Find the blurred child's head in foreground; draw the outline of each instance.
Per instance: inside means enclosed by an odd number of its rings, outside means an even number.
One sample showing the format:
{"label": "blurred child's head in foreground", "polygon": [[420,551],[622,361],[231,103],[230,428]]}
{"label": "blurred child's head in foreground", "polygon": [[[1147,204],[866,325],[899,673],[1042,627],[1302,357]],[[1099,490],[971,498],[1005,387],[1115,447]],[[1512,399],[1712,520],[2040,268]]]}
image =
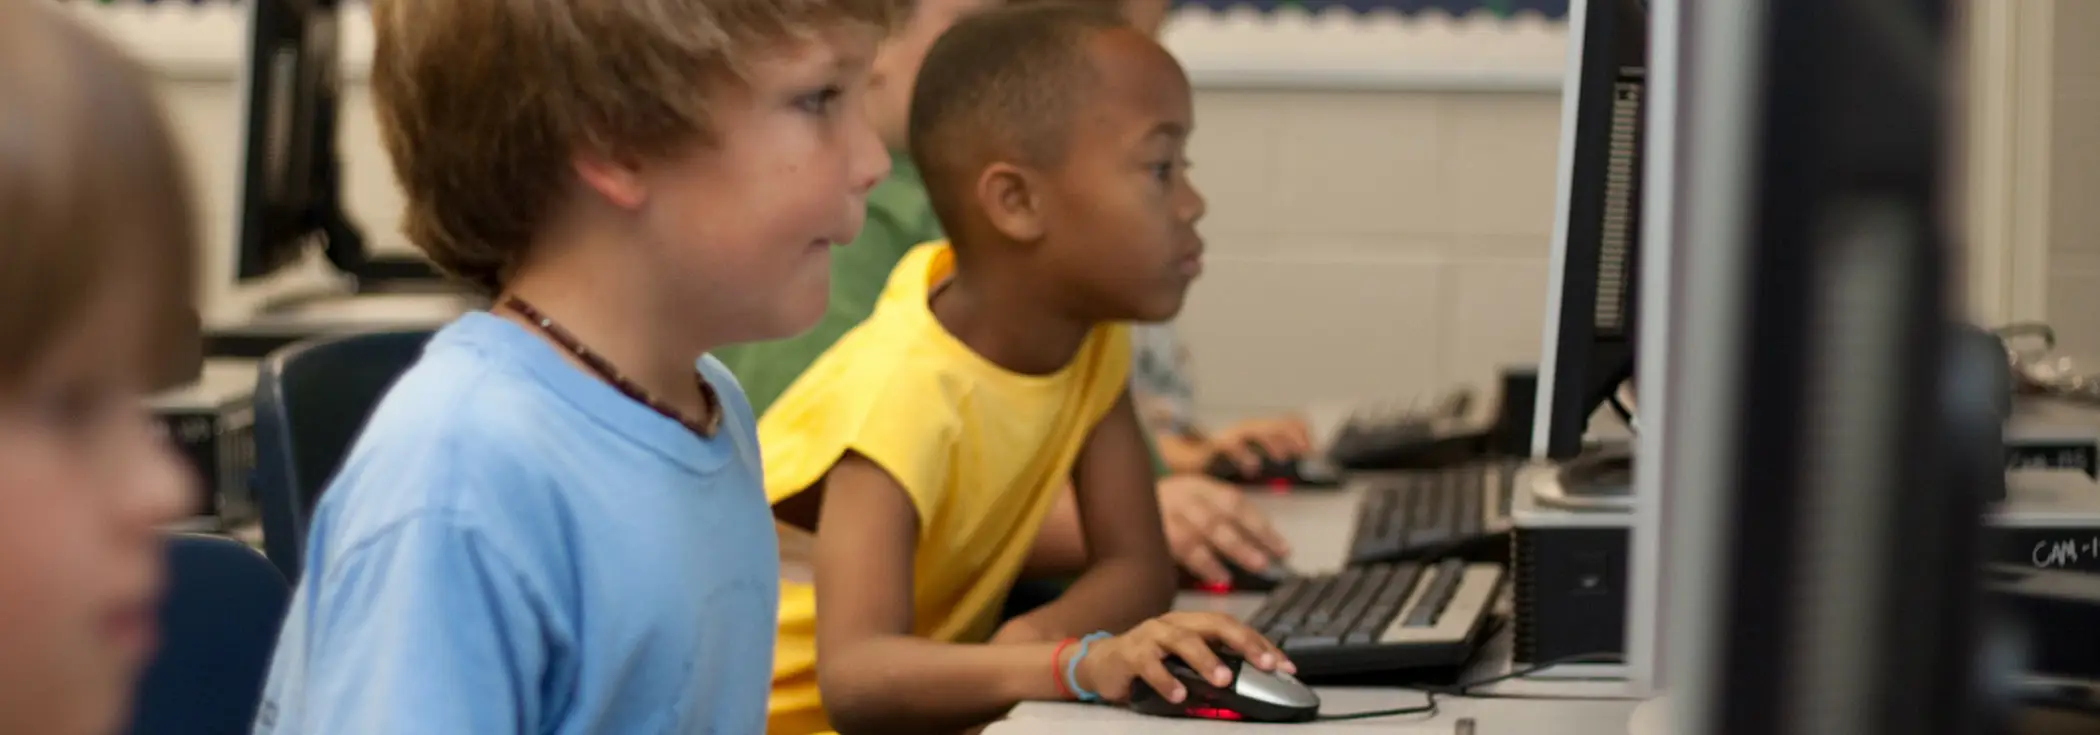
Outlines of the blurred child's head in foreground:
{"label": "blurred child's head in foreground", "polygon": [[186,356],[195,354],[194,293],[195,222],[175,144],[143,70],[49,3],[0,2],[0,177],[0,732],[107,733],[123,725],[136,676],[153,649],[153,627],[164,574],[160,528],[187,512],[193,482],[143,409],[147,392],[184,377]]}

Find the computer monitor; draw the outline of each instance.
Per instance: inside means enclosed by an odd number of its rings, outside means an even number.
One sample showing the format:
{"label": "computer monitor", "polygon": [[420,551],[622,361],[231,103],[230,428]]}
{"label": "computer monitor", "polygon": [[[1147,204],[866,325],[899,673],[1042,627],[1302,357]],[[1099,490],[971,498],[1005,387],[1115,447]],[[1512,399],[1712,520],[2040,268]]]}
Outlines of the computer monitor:
{"label": "computer monitor", "polygon": [[[1579,455],[1590,416],[1632,377],[1635,355],[1638,255],[1640,248],[1642,154],[1647,75],[1648,33],[1647,4],[1642,0],[1572,0],[1569,15],[1569,61],[1563,82],[1561,144],[1547,311],[1533,424],[1532,455],[1562,460]],[[1622,415],[1631,421],[1631,410],[1620,403]]]}
{"label": "computer monitor", "polygon": [[337,146],[340,73],[338,0],[251,0],[249,45],[244,75],[243,136],[239,209],[236,224],[236,279],[252,283],[304,259],[317,248],[337,270],[354,278],[359,291],[404,281],[435,282],[439,274],[420,258],[373,258],[359,229],[347,214],[342,192],[342,167]]}
{"label": "computer monitor", "polygon": [[263,278],[304,258],[312,247],[361,249],[361,239],[343,214],[337,182],[334,130],[334,113],[338,66],[336,9],[330,0],[255,0],[249,3],[250,33],[244,88],[241,193],[237,224],[236,278],[245,281]]}
{"label": "computer monitor", "polygon": [[1671,731],[1745,735],[1807,734],[1924,735],[1991,732],[1980,654],[1982,499],[2001,471],[1995,377],[2001,350],[1953,336],[1948,219],[1949,93],[1954,71],[1945,0],[1703,0],[1687,3],[1686,162],[1678,179],[1682,241],[1696,245],[1685,266],[1687,298],[1671,315],[1683,328],[1670,431],[1684,455],[1671,457],[1672,500]]}

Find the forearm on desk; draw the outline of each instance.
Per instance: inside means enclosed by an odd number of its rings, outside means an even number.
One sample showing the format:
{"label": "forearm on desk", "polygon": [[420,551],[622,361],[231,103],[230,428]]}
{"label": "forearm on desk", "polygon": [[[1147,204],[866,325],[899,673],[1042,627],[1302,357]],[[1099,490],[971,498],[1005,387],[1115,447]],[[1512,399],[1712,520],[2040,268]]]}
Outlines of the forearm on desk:
{"label": "forearm on desk", "polygon": [[958,731],[997,719],[1014,706],[1025,701],[1060,701],[1066,698],[1061,684],[1063,668],[1057,643],[982,645],[941,643],[904,635],[886,635],[862,640],[820,657],[820,682],[829,716],[842,733],[914,733]]}
{"label": "forearm on desk", "polygon": [[[1022,572],[1023,578],[1036,579],[1069,577],[1083,572],[1088,562],[1084,527],[1078,509],[1073,487],[1068,483],[1063,489],[1046,517]],[[1148,432],[1146,444],[1155,478],[1163,479],[1175,473],[1163,455],[1158,439]]]}
{"label": "forearm on desk", "polygon": [[1056,600],[1023,618],[1052,635],[1075,635],[1098,630],[1121,631],[1167,611],[1175,591],[1174,562],[1167,549],[1157,493],[1157,475],[1151,472],[1149,440],[1138,422],[1127,391],[1093,429],[1073,469],[1072,492],[1089,559],[1087,570]]}
{"label": "forearm on desk", "polygon": [[1156,571],[1139,559],[1111,559],[1090,566],[1054,600],[1015,620],[1048,641],[1081,636],[1098,631],[1123,632],[1146,620],[1162,615],[1170,609],[1175,591],[1172,567]]}
{"label": "forearm on desk", "polygon": [[1084,572],[1088,561],[1083,527],[1071,486],[1067,484],[1054,501],[1039,530],[1037,539],[1024,563],[1021,577],[1029,579],[1065,578]]}

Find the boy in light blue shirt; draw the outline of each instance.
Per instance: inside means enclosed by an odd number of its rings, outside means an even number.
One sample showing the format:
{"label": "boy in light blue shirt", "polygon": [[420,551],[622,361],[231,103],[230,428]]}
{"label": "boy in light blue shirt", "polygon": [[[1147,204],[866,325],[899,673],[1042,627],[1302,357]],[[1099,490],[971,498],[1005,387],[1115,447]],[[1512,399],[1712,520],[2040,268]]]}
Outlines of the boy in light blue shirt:
{"label": "boy in light blue shirt", "polygon": [[[724,726],[753,721],[734,713],[762,707],[767,696],[778,571],[770,512],[761,493],[753,419],[736,390],[725,390],[720,434],[708,442],[567,363],[559,349],[510,320],[476,312],[445,328],[369,420],[364,437],[330,487],[312,524],[305,582],[285,628],[259,721],[260,731],[541,733],[549,723],[577,723],[561,732],[694,732],[678,723]],[[709,357],[699,364],[702,378],[724,389],[736,385]]]}
{"label": "boy in light blue shirt", "polygon": [[762,487],[752,412],[734,378],[705,352],[725,344],[784,336],[809,327],[824,308],[830,246],[853,239],[868,190],[887,173],[888,157],[858,109],[872,47],[889,23],[890,0],[665,0],[649,3],[551,3],[540,0],[375,0],[373,94],[384,139],[408,201],[406,233],[440,267],[494,297],[495,310],[467,315],[442,330],[381,402],[314,512],[304,566],[257,715],[256,733],[467,734],[759,733],[764,727],[778,591],[778,548]]}

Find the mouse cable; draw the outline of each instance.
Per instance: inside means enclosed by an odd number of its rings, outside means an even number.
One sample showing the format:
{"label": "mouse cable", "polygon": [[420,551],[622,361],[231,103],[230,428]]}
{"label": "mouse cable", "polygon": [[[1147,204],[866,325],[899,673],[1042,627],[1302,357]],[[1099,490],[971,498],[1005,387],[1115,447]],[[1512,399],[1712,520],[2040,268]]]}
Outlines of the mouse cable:
{"label": "mouse cable", "polygon": [[1640,424],[1629,395],[1632,391],[1630,383],[1622,383],[1606,396],[1607,403],[1621,419],[1632,434],[1638,436],[1640,432]]}
{"label": "mouse cable", "polygon": [[1630,431],[1637,436],[1639,432],[1638,420],[1632,409],[1617,394],[1607,397],[1608,404],[1627,426]]}
{"label": "mouse cable", "polygon": [[1473,691],[1478,687],[1525,677],[1557,666],[1588,663],[1597,664],[1623,662],[1623,655],[1616,653],[1593,653],[1573,655],[1511,670],[1497,675],[1459,683],[1448,687],[1422,686],[1406,686],[1401,689],[1423,692],[1427,700],[1424,705],[1391,709],[1318,716],[1317,721],[1354,720],[1421,714],[1433,717],[1438,711],[1438,696],[1477,699],[1594,700],[1599,699],[1614,699],[1618,697],[1515,694],[1480,692]]}
{"label": "mouse cable", "polygon": [[1434,716],[1438,711],[1438,696],[1484,699],[1604,699],[1608,697],[1583,697],[1482,693],[1473,692],[1474,688],[1524,677],[1561,665],[1588,663],[1619,663],[1624,660],[1619,653],[1594,653],[1568,656],[1516,669],[1497,675],[1460,683],[1449,687],[1411,686],[1401,688],[1423,693],[1427,699],[1423,705],[1379,710],[1319,715],[1317,721],[1357,720],[1420,714]]}
{"label": "mouse cable", "polygon": [[1610,664],[1623,663],[1622,653],[1595,653],[1571,655],[1511,670],[1498,675],[1461,683],[1448,687],[1416,687],[1422,690],[1453,697],[1480,699],[1592,700],[1601,699],[1623,699],[1628,697],[1585,695],[1564,695],[1480,692],[1474,690],[1480,687],[1530,676],[1539,672],[1560,666],[1574,664]]}
{"label": "mouse cable", "polygon": [[1408,707],[1334,714],[1320,714],[1314,719],[1321,722],[1358,720],[1411,715],[1425,715],[1433,718],[1438,711],[1437,695],[1434,691],[1421,690],[1426,699],[1424,704]]}

